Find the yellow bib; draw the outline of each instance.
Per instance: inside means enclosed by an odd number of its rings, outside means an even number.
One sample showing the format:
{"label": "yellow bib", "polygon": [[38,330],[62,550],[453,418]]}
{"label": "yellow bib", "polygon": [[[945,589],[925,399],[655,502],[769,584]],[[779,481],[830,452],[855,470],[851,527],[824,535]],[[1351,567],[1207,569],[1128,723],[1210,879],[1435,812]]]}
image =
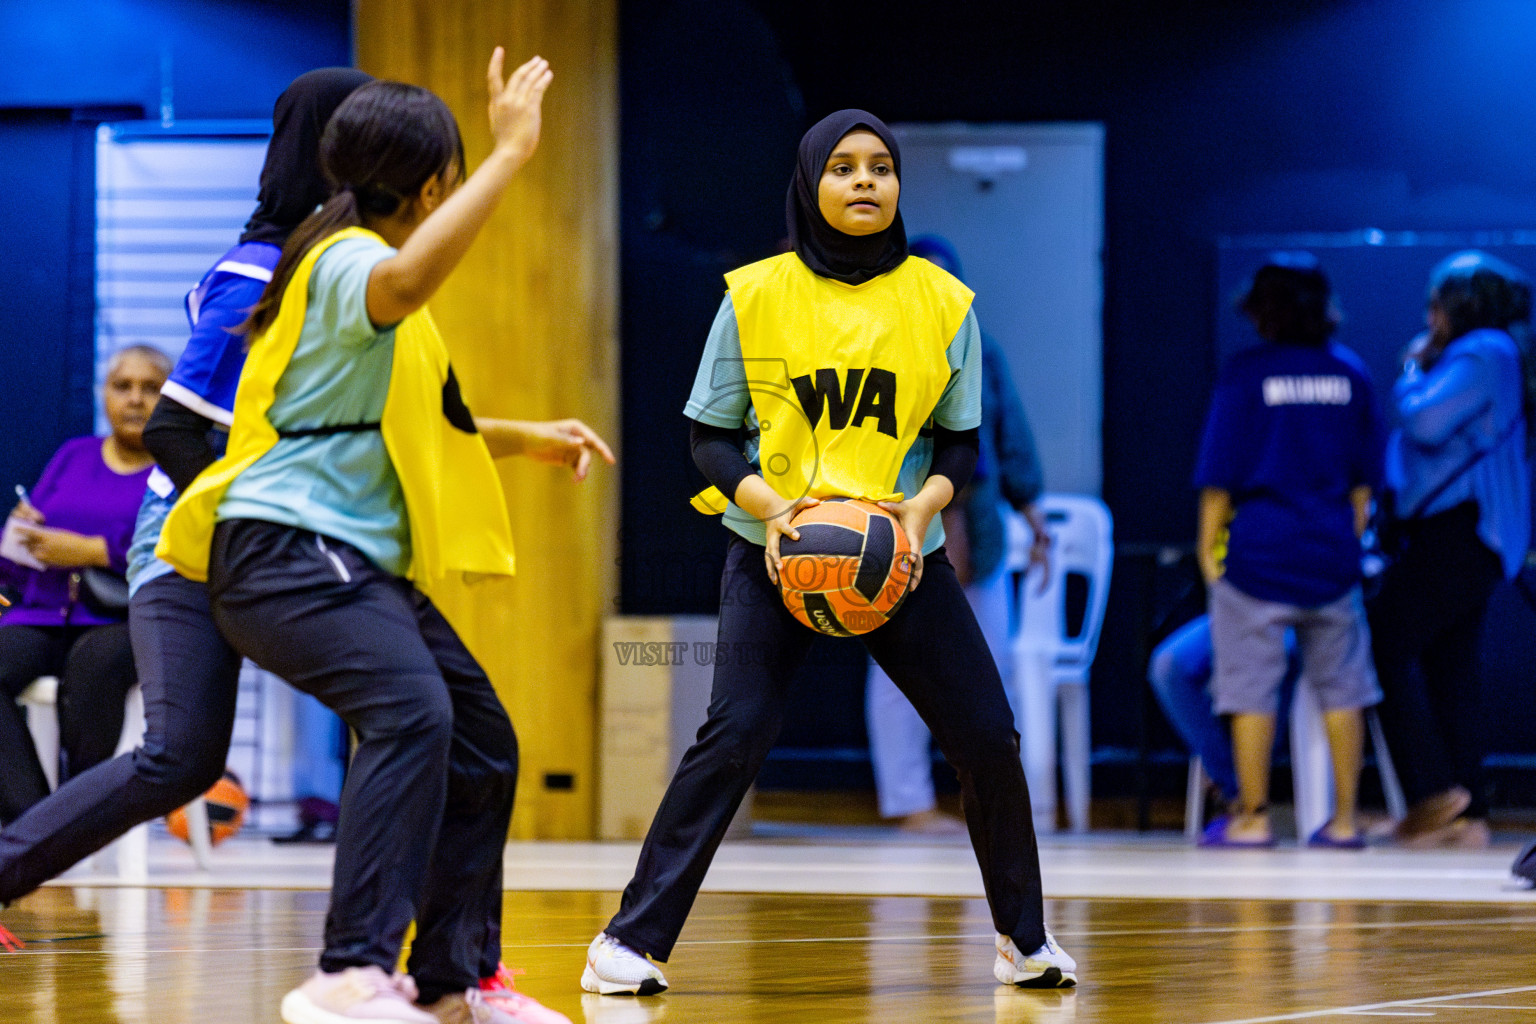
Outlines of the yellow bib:
{"label": "yellow bib", "polygon": [[[748,387],[761,430],[759,462],[765,481],[782,497],[854,497],[874,501],[902,499],[894,489],[906,453],[929,420],[951,376],[946,351],[969,310],[973,293],[956,279],[924,259],[911,256],[887,274],[856,286],[816,275],[792,252],[746,266],[726,275],[740,337]],[[697,510],[717,514],[724,511],[727,497],[712,487],[692,500]]]}
{"label": "yellow bib", "polygon": [[[401,484],[408,514],[412,559],[408,576],[424,591],[451,572],[512,575],[515,567],[510,527],[500,481],[482,436],[461,431],[445,420],[442,391],[450,370],[447,348],[425,306],[396,326],[389,389],[381,419],[381,436]],[[305,319],[310,278],[319,256],[336,242],[352,237],[382,238],[361,228],[347,228],[317,243],[300,262],[284,292],[277,315],[266,331],[254,339],[241,375],[226,455],[202,472],[177,501],[163,527],[156,554],[188,579],[206,581],[211,540],[219,503],[231,482],[277,443],[279,435],[266,416],[275,401],[275,389],[296,348]]]}

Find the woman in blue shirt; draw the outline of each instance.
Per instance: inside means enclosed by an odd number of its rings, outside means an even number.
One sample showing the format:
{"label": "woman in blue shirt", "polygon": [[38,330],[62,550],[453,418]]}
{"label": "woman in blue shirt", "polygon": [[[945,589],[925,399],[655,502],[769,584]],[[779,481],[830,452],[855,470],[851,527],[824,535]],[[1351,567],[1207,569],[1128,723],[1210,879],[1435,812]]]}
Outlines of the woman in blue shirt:
{"label": "woman in blue shirt", "polygon": [[1405,536],[1400,556],[1386,572],[1370,613],[1375,660],[1385,696],[1379,712],[1411,809],[1396,831],[1400,840],[1411,845],[1486,846],[1488,835],[1481,771],[1483,732],[1479,678],[1479,641],[1485,609],[1496,586],[1520,571],[1530,541],[1530,484],[1526,459],[1527,429],[1522,347],[1531,313],[1531,284],[1519,270],[1484,253],[1470,250],[1447,258],[1431,273],[1426,332],[1412,346],[1392,395],[1398,423],[1388,449],[1387,474]]}

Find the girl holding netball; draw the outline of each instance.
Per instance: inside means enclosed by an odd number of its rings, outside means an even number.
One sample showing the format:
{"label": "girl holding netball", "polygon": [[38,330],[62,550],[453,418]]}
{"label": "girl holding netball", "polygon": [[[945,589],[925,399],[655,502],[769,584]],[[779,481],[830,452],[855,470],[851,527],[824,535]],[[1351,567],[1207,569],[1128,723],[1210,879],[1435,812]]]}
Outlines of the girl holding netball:
{"label": "girl holding netball", "polygon": [[[495,51],[488,74],[493,152],[467,181],[457,125],[443,102],[426,90],[389,81],[366,84],[339,106],[321,139],[321,163],[339,191],[293,232],[246,326],[250,342],[225,456],[189,486],[165,524],[158,552],[185,577],[206,578],[214,620],[234,649],[332,707],[357,734],[358,743],[342,798],[333,889],[319,972],[283,999],[282,1018],[292,1024],[332,1024],[355,1020],[507,1022],[540,1018],[487,1005],[479,991],[491,931],[500,918],[500,867],[516,777],[516,739],[489,680],[426,594],[452,573],[510,574],[514,565],[505,508],[488,449],[460,395],[442,340],[423,306],[463,256],[515,173],[536,149],[549,66],[535,57],[502,83],[502,50]],[[418,923],[407,975],[392,975],[407,925]],[[490,439],[503,452],[527,446],[529,437],[503,429]]]}
{"label": "girl holding netball", "polygon": [[581,985],[590,992],[652,994],[668,986],[654,962],[668,959],[725,830],[780,730],[790,681],[815,635],[791,615],[777,593],[781,538],[798,538],[791,516],[822,498],[851,497],[878,501],[899,520],[919,558],[913,590],[887,623],[862,637],[870,652],[917,708],[959,775],[966,817],[997,931],[994,975],[1003,983],[1034,987],[1073,986],[1076,966],[1045,929],[1038,853],[1013,721],[996,666],[943,548],[939,512],[966,483],[975,467],[980,406],[980,339],[967,288],[932,264],[909,256],[899,211],[900,157],[895,139],[881,120],[862,110],[843,110],[819,122],[802,139],[786,206],[792,251],[727,274],[728,292],[715,319],[689,404],[694,460],[719,492],[695,503],[724,509],[731,538],[722,579],[719,641],[760,655],[716,664],[708,719],[683,759],[653,822],[618,913],[590,946]]}

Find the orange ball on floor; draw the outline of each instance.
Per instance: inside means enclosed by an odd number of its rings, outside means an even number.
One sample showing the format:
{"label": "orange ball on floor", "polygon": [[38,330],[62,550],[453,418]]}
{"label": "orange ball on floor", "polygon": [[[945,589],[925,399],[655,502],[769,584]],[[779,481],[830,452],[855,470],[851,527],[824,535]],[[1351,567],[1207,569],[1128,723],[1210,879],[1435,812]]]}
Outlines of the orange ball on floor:
{"label": "orange ball on floor", "polygon": [[[223,776],[204,795],[209,822],[211,844],[216,845],[238,833],[243,825],[250,801],[238,777],[227,769]],[[185,842],[189,842],[188,820],[184,809],[177,809],[166,816],[166,823],[171,834]]]}

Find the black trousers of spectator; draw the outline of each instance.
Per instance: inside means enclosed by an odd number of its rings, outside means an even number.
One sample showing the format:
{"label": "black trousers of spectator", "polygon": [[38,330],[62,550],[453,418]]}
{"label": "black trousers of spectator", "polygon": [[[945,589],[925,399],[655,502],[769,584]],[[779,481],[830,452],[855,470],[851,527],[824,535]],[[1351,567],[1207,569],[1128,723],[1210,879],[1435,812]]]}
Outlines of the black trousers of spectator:
{"label": "black trousers of spectator", "polygon": [[[623,894],[621,908],[605,930],[630,947],[664,962],[670,955],[721,839],[778,735],[786,712],[789,684],[816,634],[789,614],[767,573],[762,547],[733,536],[728,549],[723,577],[716,662],[708,718],[681,762],[645,839],[634,877]],[[1011,936],[1026,954],[1042,946],[1045,934],[1041,878],[1029,796],[1011,711],[996,666],[950,562],[941,549],[925,559],[922,580],[890,621],[861,638],[871,655],[912,702],[959,776],[964,812],[997,932]]]}
{"label": "black trousers of spectator", "polygon": [[26,725],[24,712],[14,701],[38,676],[55,676],[60,680],[56,702],[60,733],[60,782],[112,757],[122,732],[125,696],[136,680],[126,622],[92,626],[46,626],[14,625],[0,627],[0,823],[8,823],[49,794],[46,779]]}
{"label": "black trousers of spectator", "polygon": [[18,899],[143,822],[171,812],[207,790],[223,773],[233,726],[238,686],[239,658],[213,626],[206,587],[171,573],[142,585],[131,598],[129,628],[144,703],[146,732],[141,746],[75,776],[0,832],[0,903]]}
{"label": "black trousers of spectator", "polygon": [[1408,521],[1405,553],[1385,572],[1380,591],[1368,605],[1374,659],[1384,697],[1377,710],[1407,799],[1412,803],[1461,784],[1473,794],[1467,814],[1482,818],[1488,811],[1482,771],[1486,730],[1481,701],[1480,639],[1487,603],[1504,576],[1501,561],[1477,536],[1478,506],[1469,502],[1435,515]]}
{"label": "black trousers of spectator", "polygon": [[320,965],[327,972],[371,964],[393,972],[408,923],[418,922],[409,965],[425,1003],[476,985],[492,953],[490,922],[500,920],[502,859],[515,793],[518,748],[512,726],[487,677],[441,614],[409,581],[382,571],[352,546],[308,531],[255,520],[230,520],[215,528],[208,585],[216,625],[237,651],[335,710],[359,738],[342,794],[332,892]]}

